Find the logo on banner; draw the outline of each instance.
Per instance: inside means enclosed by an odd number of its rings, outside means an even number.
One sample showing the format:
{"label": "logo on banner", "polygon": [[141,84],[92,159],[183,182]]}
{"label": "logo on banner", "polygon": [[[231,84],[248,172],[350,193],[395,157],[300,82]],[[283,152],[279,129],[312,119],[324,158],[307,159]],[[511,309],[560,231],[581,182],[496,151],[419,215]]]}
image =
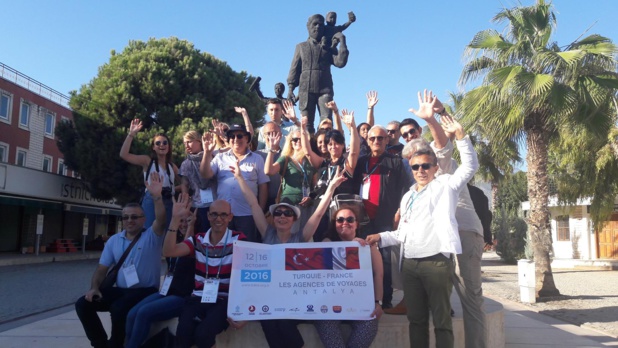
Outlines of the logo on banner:
{"label": "logo on banner", "polygon": [[332,308],[334,313],[341,313],[342,309],[342,306],[333,306]]}
{"label": "logo on banner", "polygon": [[235,312],[240,312],[240,306],[237,305],[235,308]]}
{"label": "logo on banner", "polygon": [[314,306],[312,305],[307,305],[307,312],[314,312],[314,308],[313,310]]}
{"label": "logo on banner", "polygon": [[327,313],[328,311],[328,307],[326,305],[322,305],[320,309],[322,313]]}
{"label": "logo on banner", "polygon": [[251,313],[255,312],[256,309],[255,306],[251,305],[251,307],[250,305],[248,309]]}
{"label": "logo on banner", "polygon": [[290,312],[298,312],[301,310],[297,307],[289,309]]}
{"label": "logo on banner", "polygon": [[359,252],[358,247],[340,247],[336,248],[285,248],[285,271],[291,271],[318,270],[345,270],[360,269]]}
{"label": "logo on banner", "polygon": [[267,305],[263,305],[265,306],[262,306],[262,310],[263,312],[267,312],[269,311],[269,307]]}

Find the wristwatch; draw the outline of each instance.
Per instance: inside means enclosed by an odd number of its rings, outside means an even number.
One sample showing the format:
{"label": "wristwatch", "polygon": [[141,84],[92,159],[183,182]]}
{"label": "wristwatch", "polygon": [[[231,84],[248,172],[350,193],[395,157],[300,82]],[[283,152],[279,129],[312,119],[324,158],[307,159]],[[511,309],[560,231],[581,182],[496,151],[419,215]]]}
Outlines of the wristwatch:
{"label": "wristwatch", "polygon": [[269,152],[274,153],[279,153],[280,150],[269,149]]}

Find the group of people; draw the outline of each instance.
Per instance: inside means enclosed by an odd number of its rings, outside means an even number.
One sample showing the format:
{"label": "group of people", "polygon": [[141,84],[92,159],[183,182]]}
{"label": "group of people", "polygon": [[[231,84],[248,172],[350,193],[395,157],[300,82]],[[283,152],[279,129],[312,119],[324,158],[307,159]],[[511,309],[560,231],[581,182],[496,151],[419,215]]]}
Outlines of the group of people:
{"label": "group of people", "polygon": [[[143,168],[145,189],[141,204],[131,203],[122,208],[123,231],[112,236],[106,244],[87,293],[76,302],[76,310],[93,347],[140,347],[147,339],[151,323],[178,317],[175,343],[176,347],[213,347],[217,335],[229,327],[240,329],[244,324],[227,317],[227,301],[235,240],[273,244],[355,240],[370,248],[374,283],[375,309],[368,320],[352,322],[352,335],[345,343],[338,321],[318,321],[314,324],[325,347],[369,347],[377,333],[379,320],[383,313],[407,314],[410,327],[410,341],[413,346],[428,347],[429,312],[433,318],[437,347],[453,347],[450,295],[454,284],[462,302],[467,347],[485,347],[485,330],[480,265],[483,248],[483,226],[476,212],[467,186],[478,165],[472,145],[460,124],[449,115],[440,101],[430,92],[419,93],[419,108],[409,110],[425,122],[434,139],[430,144],[421,138],[422,128],[411,118],[389,122],[386,127],[374,124],[374,109],[378,101],[377,92],[367,93],[367,121],[356,125],[353,111],[339,110],[334,100],[323,105],[333,112],[333,120],[322,119],[315,134],[311,134],[313,126],[306,116],[297,117],[291,100],[270,99],[265,107],[270,121],[254,131],[244,108],[236,107],[246,124],[227,124],[213,121],[213,130],[202,134],[191,130],[184,135],[186,158],[178,168],[172,160],[170,139],[162,133],[152,137],[150,156],[129,153],[132,140],[142,128],[140,120],[133,120],[120,153],[121,158]],[[296,320],[262,320],[262,329],[270,347],[304,347]],[[97,315],[98,311],[110,311],[113,330],[109,339]],[[393,307],[393,287],[404,290],[404,301]],[[453,143],[457,145],[461,160],[459,165],[452,159]],[[167,272],[163,278],[160,273],[162,256],[167,257]],[[456,273],[456,256],[460,273]]]}

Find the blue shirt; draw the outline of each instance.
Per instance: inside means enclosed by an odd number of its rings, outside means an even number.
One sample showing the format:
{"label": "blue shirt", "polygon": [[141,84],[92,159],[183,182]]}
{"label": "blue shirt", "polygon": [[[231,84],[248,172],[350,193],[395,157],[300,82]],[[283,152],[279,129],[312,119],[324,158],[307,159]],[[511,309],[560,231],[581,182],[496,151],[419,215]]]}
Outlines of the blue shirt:
{"label": "blue shirt", "polygon": [[[123,269],[131,265],[135,265],[139,280],[138,284],[133,285],[132,288],[159,287],[160,281],[162,247],[165,234],[157,236],[154,232],[151,226],[143,232],[140,238],[136,243],[125,260],[118,274],[116,285],[121,288],[127,288],[127,284],[124,274]],[[100,258],[99,264],[112,268],[120,259],[125,250],[128,248],[132,241],[126,238],[126,231],[125,230],[112,236],[106,243]]]}
{"label": "blue shirt", "polygon": [[[211,163],[211,168],[217,180],[217,198],[228,202],[231,206],[231,210],[234,216],[252,216],[251,208],[245,199],[241,190],[230,168],[235,166],[237,160],[231,149],[227,151],[217,154]],[[248,185],[256,196],[258,192],[258,185],[270,182],[269,178],[264,171],[264,159],[259,155],[248,150],[246,154],[240,161],[239,164],[242,175]]]}

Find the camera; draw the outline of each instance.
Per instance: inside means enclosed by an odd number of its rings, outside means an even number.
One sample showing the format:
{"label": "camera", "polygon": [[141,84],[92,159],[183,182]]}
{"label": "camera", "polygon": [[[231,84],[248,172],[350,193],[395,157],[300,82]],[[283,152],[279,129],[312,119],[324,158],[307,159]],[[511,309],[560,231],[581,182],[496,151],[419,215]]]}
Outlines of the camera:
{"label": "camera", "polygon": [[171,187],[163,187],[161,193],[161,194],[164,199],[171,199],[172,197],[172,191]]}

